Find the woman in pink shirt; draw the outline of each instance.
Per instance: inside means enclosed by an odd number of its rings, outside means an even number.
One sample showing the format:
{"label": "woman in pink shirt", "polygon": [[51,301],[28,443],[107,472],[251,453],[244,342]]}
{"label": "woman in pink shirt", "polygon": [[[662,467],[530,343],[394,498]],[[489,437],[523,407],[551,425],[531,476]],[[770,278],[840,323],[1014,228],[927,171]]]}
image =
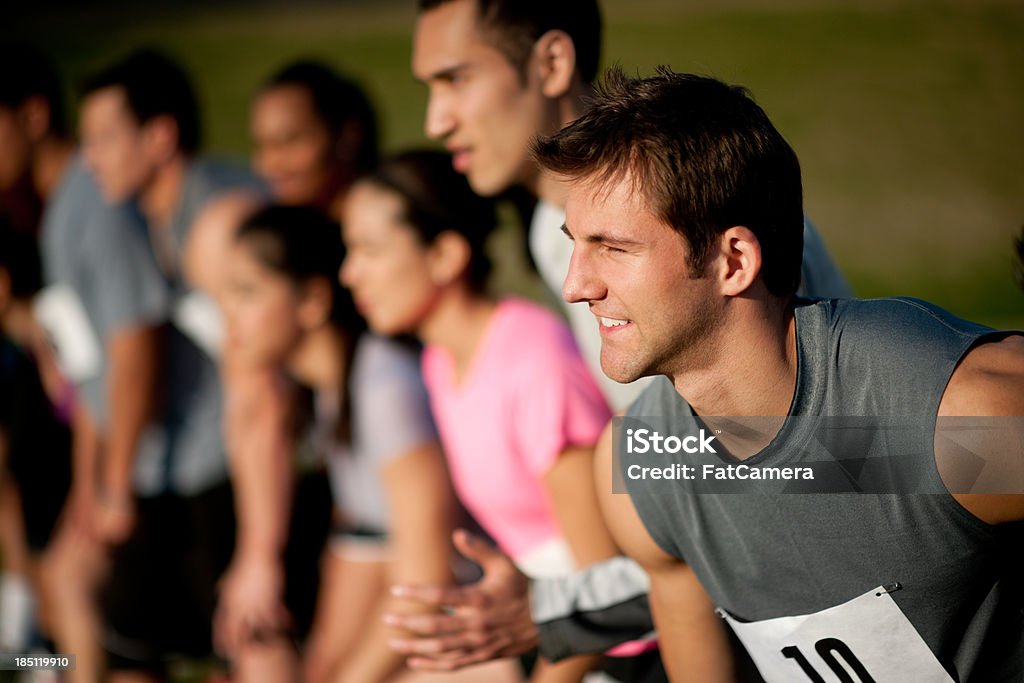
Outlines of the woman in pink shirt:
{"label": "woman in pink shirt", "polygon": [[[579,567],[618,554],[598,510],[592,470],[593,448],[611,413],[584,363],[566,324],[545,308],[518,298],[493,299],[484,290],[489,267],[484,245],[496,222],[494,202],[474,195],[464,177],[454,171],[448,154],[418,150],[396,156],[353,186],[343,208],[343,233],[348,252],[340,277],[351,288],[357,306],[375,331],[383,334],[416,333],[425,344],[422,362],[424,379],[457,494],[486,530],[529,576],[566,574]],[[532,681],[578,681],[598,662],[587,656],[553,665],[542,661],[533,672]]]}

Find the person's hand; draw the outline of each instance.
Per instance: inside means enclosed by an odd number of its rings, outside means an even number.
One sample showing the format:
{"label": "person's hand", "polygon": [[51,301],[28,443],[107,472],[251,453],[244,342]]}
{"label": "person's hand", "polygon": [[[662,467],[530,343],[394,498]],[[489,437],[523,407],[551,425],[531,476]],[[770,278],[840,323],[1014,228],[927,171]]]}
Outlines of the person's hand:
{"label": "person's hand", "polygon": [[291,627],[291,617],[283,602],[284,571],[280,562],[269,558],[236,556],[219,583],[219,599],[214,621],[214,638],[217,651],[229,657],[247,642],[263,641],[280,635]]}
{"label": "person's hand", "polygon": [[94,506],[93,523],[93,529],[96,536],[100,541],[112,546],[120,545],[126,541],[134,529],[137,520],[135,502],[130,495],[116,497],[104,494],[97,498]]}
{"label": "person's hand", "polygon": [[98,517],[97,500],[93,487],[74,482],[70,490],[62,512],[60,524],[72,530],[77,536],[92,540],[96,540],[96,525]]}
{"label": "person's hand", "polygon": [[529,579],[518,570],[509,557],[463,530],[458,530],[453,536],[454,544],[461,554],[480,565],[484,574],[478,583],[457,587],[397,585],[391,588],[393,596],[433,608],[433,613],[406,614],[388,613],[383,616],[385,623],[408,634],[388,641],[392,649],[409,657],[406,663],[412,668],[427,670],[452,670],[493,659],[521,654],[534,648],[538,642],[538,631],[529,613]]}

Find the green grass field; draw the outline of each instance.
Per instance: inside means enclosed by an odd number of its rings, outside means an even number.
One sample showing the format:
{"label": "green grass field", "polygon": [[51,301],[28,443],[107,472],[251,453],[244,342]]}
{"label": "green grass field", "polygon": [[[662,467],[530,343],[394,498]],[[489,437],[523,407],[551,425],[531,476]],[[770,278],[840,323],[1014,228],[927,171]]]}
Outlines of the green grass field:
{"label": "green grass field", "polygon": [[[795,0],[606,0],[606,60],[646,74],[658,64],[713,75],[748,86],[796,149],[803,163],[806,207],[861,295],[909,294],[933,300],[959,314],[1001,326],[1024,326],[1024,295],[1012,285],[1011,240],[1024,222],[1024,63],[1024,4],[1003,0],[869,0],[862,2]],[[136,4],[92,5],[24,15],[2,29],[43,40],[72,82],[135,46],[154,44],[175,53],[194,72],[205,107],[209,149],[243,155],[247,148],[246,109],[260,81],[284,61],[300,56],[319,56],[361,78],[381,110],[387,148],[425,143],[420,127],[426,94],[409,74],[413,1],[281,3],[261,2],[141,9]]]}

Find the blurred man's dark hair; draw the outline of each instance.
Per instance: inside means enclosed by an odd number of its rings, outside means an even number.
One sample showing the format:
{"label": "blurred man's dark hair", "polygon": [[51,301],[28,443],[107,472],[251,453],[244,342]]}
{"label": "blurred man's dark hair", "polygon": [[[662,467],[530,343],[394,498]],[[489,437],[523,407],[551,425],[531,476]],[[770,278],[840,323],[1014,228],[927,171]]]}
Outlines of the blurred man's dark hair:
{"label": "blurred man's dark hair", "polygon": [[[485,35],[493,36],[494,44],[522,74],[534,45],[541,36],[552,30],[563,30],[572,40],[576,51],[576,67],[583,81],[588,84],[595,80],[599,68],[602,34],[602,19],[597,0],[472,0],[476,3],[478,24]],[[419,0],[418,5],[421,12],[436,8],[454,0]]]}
{"label": "blurred man's dark hair", "polygon": [[53,135],[64,137],[68,132],[65,116],[63,91],[57,71],[51,59],[44,53],[34,46],[22,43],[0,43],[0,64],[5,65],[0,71],[0,105],[14,109],[24,105],[31,97],[40,97],[49,108],[49,132]]}
{"label": "blurred man's dark hair", "polygon": [[166,55],[151,49],[144,49],[133,53],[122,60],[93,75],[84,82],[82,89],[83,98],[107,88],[123,88],[129,110],[139,124],[143,125],[160,116],[169,116],[175,121],[178,131],[178,148],[189,155],[199,149],[201,138],[199,109],[195,92],[188,76],[182,67]]}

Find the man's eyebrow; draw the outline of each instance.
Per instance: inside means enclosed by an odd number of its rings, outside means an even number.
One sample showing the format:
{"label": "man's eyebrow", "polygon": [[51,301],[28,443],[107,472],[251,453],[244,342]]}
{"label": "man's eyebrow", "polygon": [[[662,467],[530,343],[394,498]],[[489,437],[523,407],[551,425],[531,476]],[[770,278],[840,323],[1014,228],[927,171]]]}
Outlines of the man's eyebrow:
{"label": "man's eyebrow", "polygon": [[419,81],[425,83],[438,80],[445,81],[450,80],[461,71],[463,71],[470,67],[468,63],[458,63],[456,64],[444,67],[432,72],[421,78],[416,76]]}
{"label": "man's eyebrow", "polygon": [[[640,245],[641,241],[600,233],[585,236],[586,241],[592,243],[603,243],[624,246],[633,246]],[[560,229],[569,239],[575,239],[565,223],[563,223]]]}

